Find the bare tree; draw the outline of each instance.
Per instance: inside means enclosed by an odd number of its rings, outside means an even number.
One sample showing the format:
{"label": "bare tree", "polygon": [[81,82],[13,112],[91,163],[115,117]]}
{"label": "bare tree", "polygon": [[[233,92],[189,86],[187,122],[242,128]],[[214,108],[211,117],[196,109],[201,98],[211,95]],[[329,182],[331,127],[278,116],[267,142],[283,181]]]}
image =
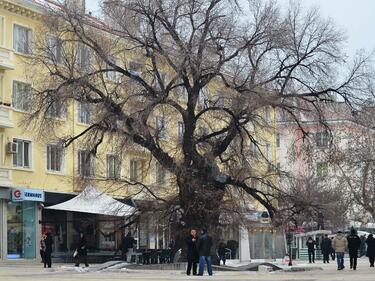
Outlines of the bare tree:
{"label": "bare tree", "polygon": [[347,191],[352,203],[350,208],[352,217],[365,221],[375,221],[375,160],[374,155],[375,151],[374,144],[374,139],[375,135],[374,128],[373,106],[364,106],[356,114],[355,120],[357,125],[355,130],[348,132],[342,141],[347,145],[339,147],[332,153],[331,162],[336,166],[340,173],[337,176],[337,180],[342,189]]}
{"label": "bare tree", "polygon": [[[89,105],[95,114],[86,130],[76,135],[67,135],[60,131],[54,130],[66,146],[78,141],[88,143],[94,155],[107,138],[115,140],[119,151],[131,145],[145,150],[161,165],[174,176],[177,188],[171,188],[168,196],[157,196],[158,206],[169,211],[177,217],[182,228],[194,226],[214,227],[219,223],[221,211],[229,206],[232,213],[243,211],[232,207],[244,206],[253,200],[264,206],[272,217],[277,210],[278,189],[274,181],[276,174],[265,152],[269,137],[273,135],[274,125],[272,116],[274,108],[282,108],[299,123],[298,113],[302,110],[294,101],[301,99],[312,105],[319,114],[319,100],[331,101],[339,97],[349,104],[365,96],[370,73],[366,70],[368,58],[360,57],[352,63],[346,62],[342,49],[344,37],[331,21],[322,19],[317,10],[304,11],[297,5],[291,6],[286,14],[282,14],[274,1],[249,1],[247,7],[240,7],[235,0],[115,0],[102,2],[103,22],[62,5],[49,7],[45,20],[45,28],[36,44],[35,55],[31,63],[36,66],[32,73],[49,73],[41,78],[39,74],[34,77],[36,92],[34,110],[31,117],[43,131],[44,126],[59,123],[45,118],[50,108],[60,104],[76,101]],[[166,131],[176,128],[176,121],[181,127],[181,135],[165,137]],[[128,180],[129,184],[141,185],[154,195],[155,191],[144,183]],[[46,43],[45,34],[53,35],[53,44]],[[165,121],[155,121],[155,116],[163,116]],[[246,204],[236,204],[239,197]]]}

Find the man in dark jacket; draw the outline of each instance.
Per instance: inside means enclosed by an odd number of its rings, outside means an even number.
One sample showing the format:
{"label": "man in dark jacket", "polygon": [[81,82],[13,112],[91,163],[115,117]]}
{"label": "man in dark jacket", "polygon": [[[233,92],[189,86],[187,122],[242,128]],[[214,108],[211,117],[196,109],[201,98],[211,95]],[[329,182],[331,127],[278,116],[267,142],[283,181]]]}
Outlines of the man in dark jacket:
{"label": "man in dark jacket", "polygon": [[361,243],[361,241],[354,228],[352,228],[351,231],[350,235],[347,237],[349,253],[350,261],[350,268],[354,270],[356,270],[357,266],[357,263],[358,251],[360,247]]}
{"label": "man in dark jacket", "polygon": [[85,263],[86,268],[87,267],[89,266],[87,260],[87,243],[86,238],[85,238],[83,233],[81,231],[80,235],[79,240],[77,247],[78,254],[76,258],[76,261],[75,266],[79,266],[81,262]]}
{"label": "man in dark jacket", "polygon": [[207,270],[209,275],[212,275],[212,265],[211,256],[212,238],[208,235],[206,230],[204,228],[201,232],[201,236],[198,239],[198,243],[199,263],[199,275],[203,275],[205,266],[206,262],[207,264]]}
{"label": "man in dark jacket", "polygon": [[329,258],[330,254],[332,251],[332,242],[330,238],[329,239],[327,233],[321,243],[321,249],[323,256],[323,262],[326,263],[326,262],[329,263]]}
{"label": "man in dark jacket", "polygon": [[198,242],[197,231],[194,229],[192,229],[189,236],[186,238],[187,254],[187,259],[188,263],[187,270],[187,275],[191,275],[191,269],[193,269],[193,275],[197,275],[197,265],[199,261],[199,256],[197,244]]}
{"label": "man in dark jacket", "polygon": [[45,240],[45,244],[44,261],[44,267],[45,269],[48,264],[48,268],[51,268],[52,260],[51,261],[52,247],[53,241],[52,236],[50,232],[48,232],[46,237]]}
{"label": "man in dark jacket", "polygon": [[122,253],[122,259],[125,261],[127,261],[127,254],[129,251],[129,249],[133,249],[133,248],[136,243],[135,239],[131,236],[131,232],[129,231],[125,237],[123,239],[121,247]]}
{"label": "man in dark jacket", "polygon": [[369,234],[366,240],[367,248],[366,256],[369,258],[370,266],[370,267],[374,267],[375,253],[375,240],[372,234]]}
{"label": "man in dark jacket", "polygon": [[306,243],[306,244],[308,251],[309,263],[315,263],[315,248],[316,242],[311,238],[313,237],[309,237]]}

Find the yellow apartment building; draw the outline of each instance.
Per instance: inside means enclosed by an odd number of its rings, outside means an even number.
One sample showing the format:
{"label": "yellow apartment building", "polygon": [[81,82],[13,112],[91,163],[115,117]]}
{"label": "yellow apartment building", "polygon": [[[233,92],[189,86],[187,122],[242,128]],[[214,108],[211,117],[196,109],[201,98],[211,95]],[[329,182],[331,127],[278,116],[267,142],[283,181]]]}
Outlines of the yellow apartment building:
{"label": "yellow apartment building", "polygon": [[[49,231],[53,232],[55,258],[72,252],[79,232],[85,230],[91,248],[99,252],[112,251],[118,248],[125,229],[121,227],[125,219],[107,219],[102,216],[43,209],[44,207],[64,202],[72,198],[82,191],[83,184],[80,175],[93,178],[99,189],[103,190],[102,179],[107,179],[106,183],[124,177],[136,180],[141,179],[147,184],[170,185],[173,181],[166,180],[165,171],[152,161],[149,163],[149,155],[142,150],[131,147],[121,155],[114,151],[109,141],[100,152],[98,157],[86,161],[88,153],[84,146],[75,143],[63,149],[53,134],[48,132],[41,133],[24,118],[32,105],[29,98],[34,81],[30,81],[30,75],[26,61],[31,55],[31,46],[34,36],[41,27],[41,16],[44,11],[38,0],[0,0],[0,259],[38,259],[40,237],[42,232]],[[168,226],[155,223],[151,218],[147,217],[130,229],[136,238],[138,248],[166,248],[170,237]],[[91,111],[85,104],[73,103],[63,107],[51,108],[50,116],[61,121],[63,130],[75,135],[85,129],[90,123]],[[261,224],[257,231],[262,234],[262,238],[251,240],[252,232],[236,229],[228,239],[235,239],[240,246],[237,257],[251,258],[248,252],[257,250],[253,244],[260,239],[265,243],[275,243],[275,239],[271,237],[265,238],[264,232],[273,235],[273,230],[269,227],[264,228]],[[259,132],[259,138],[267,139],[266,144],[261,150],[270,162],[275,164],[276,154],[276,138],[272,129],[265,132]],[[178,120],[164,120],[156,118],[155,127],[167,124],[166,139],[171,135],[178,139],[184,129]],[[116,198],[130,195],[123,189],[105,190]],[[266,120],[273,124],[275,120],[274,110],[270,109],[264,112]],[[260,221],[262,210],[255,213],[254,221]],[[133,201],[127,198],[124,203],[132,205]],[[263,209],[258,205],[254,205],[254,211]]]}

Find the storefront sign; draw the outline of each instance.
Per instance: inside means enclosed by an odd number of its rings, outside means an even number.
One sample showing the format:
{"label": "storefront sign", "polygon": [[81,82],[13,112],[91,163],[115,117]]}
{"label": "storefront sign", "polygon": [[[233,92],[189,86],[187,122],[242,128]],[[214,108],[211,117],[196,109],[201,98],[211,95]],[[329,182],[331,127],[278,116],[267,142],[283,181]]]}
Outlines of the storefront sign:
{"label": "storefront sign", "polygon": [[12,192],[12,201],[14,202],[27,201],[31,201],[44,202],[45,199],[44,192],[45,191],[33,189],[13,189]]}

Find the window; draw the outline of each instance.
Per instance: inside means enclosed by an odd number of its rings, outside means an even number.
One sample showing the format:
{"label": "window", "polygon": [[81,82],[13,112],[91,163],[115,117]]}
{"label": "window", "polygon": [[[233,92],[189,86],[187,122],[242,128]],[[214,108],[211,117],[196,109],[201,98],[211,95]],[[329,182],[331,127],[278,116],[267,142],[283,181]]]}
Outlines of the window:
{"label": "window", "polygon": [[84,124],[90,124],[91,120],[90,108],[90,104],[86,103],[78,102],[78,122]]}
{"label": "window", "polygon": [[139,181],[143,180],[144,176],[144,162],[141,160],[131,160],[130,163],[130,180],[135,181]]}
{"label": "window", "polygon": [[50,171],[58,172],[62,172],[63,160],[63,149],[62,145],[56,144],[48,144],[47,147],[47,170]]}
{"label": "window", "polygon": [[13,142],[17,143],[18,150],[17,153],[13,154],[13,166],[18,167],[27,168],[31,168],[31,142],[29,141],[22,140],[18,139],[14,139]]}
{"label": "window", "polygon": [[161,116],[157,116],[156,119],[156,126],[157,134],[160,139],[166,139],[168,136],[168,134],[166,126],[165,118]]}
{"label": "window", "polygon": [[78,174],[84,177],[88,177],[96,175],[95,174],[95,159],[93,155],[87,150],[79,150],[78,153]]}
{"label": "window", "polygon": [[86,72],[90,71],[91,63],[91,52],[88,46],[87,46],[83,44],[78,44],[77,51],[77,60],[78,68],[82,71]]}
{"label": "window", "polygon": [[188,93],[186,88],[185,85],[184,81],[182,79],[178,79],[180,80],[175,84],[177,85],[181,85],[176,88],[176,93],[177,93],[179,98],[183,101],[187,102],[188,100]]}
{"label": "window", "polygon": [[[107,71],[106,74],[106,78],[112,81],[118,81],[120,76],[118,72],[116,71]],[[116,64],[116,59],[112,57],[109,57],[108,59],[111,63]],[[108,64],[106,66],[107,69],[113,69],[113,67]]]}
{"label": "window", "polygon": [[326,132],[320,132],[316,133],[315,137],[316,139],[316,145],[319,147],[327,147],[329,142],[329,136],[328,132],[324,131]]}
{"label": "window", "polygon": [[258,147],[256,143],[252,141],[250,144],[250,151],[252,156],[256,158],[258,157],[258,153],[259,151]]}
{"label": "window", "polygon": [[156,168],[156,183],[159,184],[165,184],[166,180],[166,171],[164,167],[159,163],[157,163]]}
{"label": "window", "polygon": [[267,107],[265,110],[265,122],[266,124],[270,124],[271,122],[271,113],[270,108]]}
{"label": "window", "polygon": [[177,133],[178,141],[181,142],[183,141],[183,138],[185,130],[185,124],[183,122],[179,121],[177,125]]}
{"label": "window", "polygon": [[217,97],[216,95],[217,100],[216,101],[215,106],[220,107],[224,107],[225,103],[225,101],[224,94],[221,92],[217,92]]}
{"label": "window", "polygon": [[4,17],[0,17],[0,46],[4,46],[5,44],[5,19]]}
{"label": "window", "polygon": [[156,74],[154,77],[154,85],[156,89],[157,90],[161,90],[161,85],[165,83],[166,75],[165,73],[159,72],[160,78],[161,81],[160,82]]}
{"label": "window", "polygon": [[271,162],[272,160],[272,148],[270,144],[268,143],[267,142],[266,147],[265,156],[268,162]]}
{"label": "window", "polygon": [[[129,64],[129,72],[134,75],[137,76],[141,76],[142,74],[142,65],[139,63],[132,61]],[[165,75],[161,74],[162,78],[163,80],[165,76]]]}
{"label": "window", "polygon": [[121,172],[121,164],[118,156],[112,155],[107,155],[106,159],[107,167],[107,178],[113,179],[117,179],[120,178]]}
{"label": "window", "polygon": [[50,105],[47,110],[47,117],[56,118],[63,118],[66,116],[67,108],[66,104],[63,102],[53,101],[55,102],[51,102]]}
{"label": "window", "polygon": [[28,28],[15,24],[13,28],[13,47],[15,51],[20,53],[27,54],[31,54],[31,46],[32,30]]}
{"label": "window", "polygon": [[209,94],[207,86],[206,86],[202,88],[199,94],[198,100],[200,108],[203,109],[207,108],[208,104],[208,96]]}
{"label": "window", "polygon": [[280,142],[281,140],[280,135],[278,132],[276,135],[276,147],[279,148],[280,148]]}
{"label": "window", "polygon": [[63,50],[62,45],[62,41],[60,38],[53,36],[47,36],[47,53],[51,61],[55,63],[62,63],[63,56],[62,55]]}
{"label": "window", "polygon": [[327,177],[328,175],[328,163],[317,163],[317,176],[320,177]]}
{"label": "window", "polygon": [[31,109],[32,95],[31,86],[30,84],[17,81],[13,81],[13,89],[12,102],[12,106],[16,109],[24,111],[28,111]]}

